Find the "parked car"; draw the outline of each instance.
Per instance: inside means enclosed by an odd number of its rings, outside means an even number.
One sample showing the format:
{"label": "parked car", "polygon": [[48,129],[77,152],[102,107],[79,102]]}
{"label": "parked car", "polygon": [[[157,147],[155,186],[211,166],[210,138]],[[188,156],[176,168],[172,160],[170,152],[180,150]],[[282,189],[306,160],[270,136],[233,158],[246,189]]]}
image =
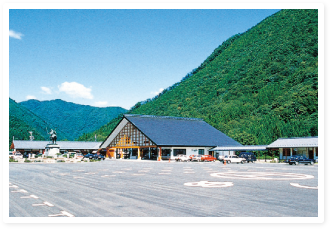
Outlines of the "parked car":
{"label": "parked car", "polygon": [[192,161],[196,161],[200,162],[202,160],[202,156],[204,155],[192,155],[191,160]]}
{"label": "parked car", "polygon": [[94,159],[103,160],[105,160],[105,157],[101,154],[94,154]]}
{"label": "parked car", "polygon": [[83,159],[84,158],[83,154],[79,153],[77,153],[76,156],[77,159]]}
{"label": "parked car", "polygon": [[219,155],[218,158],[219,161],[223,161],[224,157],[226,156],[223,155]]}
{"label": "parked car", "polygon": [[239,157],[236,155],[228,155],[230,156],[225,156],[223,160],[227,162],[226,163],[230,164],[231,163],[246,163],[246,159],[244,158]]}
{"label": "parked car", "polygon": [[286,160],[286,163],[289,163],[289,165],[296,164],[294,165],[303,164],[308,164],[312,165],[314,164],[314,160],[312,159],[310,159],[304,156],[296,155],[294,155],[292,156]]}
{"label": "parked car", "polygon": [[9,158],[11,158],[15,160],[22,159],[23,159],[23,155],[19,152],[17,152],[11,155],[9,155]]}
{"label": "parked car", "polygon": [[210,155],[202,155],[201,157],[201,161],[211,161],[215,162],[216,160],[216,158]]}
{"label": "parked car", "polygon": [[175,161],[189,161],[190,160],[188,156],[184,155],[178,155],[175,157]]}
{"label": "parked car", "polygon": [[94,159],[92,158],[94,158],[94,154],[90,153],[89,153],[85,155],[84,154],[84,158]]}
{"label": "parked car", "polygon": [[239,156],[241,158],[245,158],[247,162],[247,163],[252,162],[252,163],[256,161],[256,156],[251,152],[241,152]]}

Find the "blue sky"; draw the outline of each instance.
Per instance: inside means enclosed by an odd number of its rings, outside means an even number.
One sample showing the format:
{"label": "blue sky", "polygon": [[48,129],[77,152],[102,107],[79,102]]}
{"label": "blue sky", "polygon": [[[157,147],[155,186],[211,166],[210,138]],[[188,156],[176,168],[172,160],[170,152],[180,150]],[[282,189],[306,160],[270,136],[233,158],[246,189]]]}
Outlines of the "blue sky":
{"label": "blue sky", "polygon": [[235,34],[244,32],[279,10],[157,10],[15,10],[10,9],[9,14],[9,96],[18,102],[30,99],[45,100],[59,99],[80,104],[95,106],[119,106],[128,109],[138,102],[153,97],[162,90],[181,80],[185,75],[198,66],[224,41]]}

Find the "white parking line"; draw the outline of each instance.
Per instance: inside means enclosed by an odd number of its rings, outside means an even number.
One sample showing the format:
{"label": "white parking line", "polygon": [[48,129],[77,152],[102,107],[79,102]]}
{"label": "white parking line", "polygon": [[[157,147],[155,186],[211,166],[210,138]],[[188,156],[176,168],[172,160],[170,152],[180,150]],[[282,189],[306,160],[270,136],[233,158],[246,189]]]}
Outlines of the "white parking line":
{"label": "white parking line", "polygon": [[40,198],[34,195],[29,195],[31,196],[19,197],[23,199],[26,198],[32,198],[36,199]]}
{"label": "white parking line", "polygon": [[9,186],[9,188],[18,188],[18,186],[16,185],[13,185]]}
{"label": "white parking line", "polygon": [[131,174],[134,176],[141,176],[146,174]]}
{"label": "white parking line", "polygon": [[27,193],[27,191],[23,189],[19,189],[21,190],[11,191],[13,193],[17,193],[15,192],[20,193]]}
{"label": "white parking line", "polygon": [[172,174],[170,173],[159,173],[157,174],[163,175],[168,174]]}
{"label": "white parking line", "polygon": [[88,173],[84,173],[86,174],[93,175],[97,173],[90,172]]}
{"label": "white parking line", "polygon": [[48,215],[49,217],[64,216],[73,217],[75,216],[65,211],[61,211],[61,213],[60,214]]}
{"label": "white parking line", "polygon": [[47,202],[44,202],[40,204],[32,204],[32,206],[46,206],[53,207],[54,205],[46,201]]}
{"label": "white parking line", "polygon": [[80,179],[85,177],[76,177],[78,176],[72,178],[76,179]]}
{"label": "white parking line", "polygon": [[300,188],[313,189],[318,189],[318,186],[314,187],[308,186],[304,186],[297,183],[290,183],[290,185],[296,187]]}
{"label": "white parking line", "polygon": [[62,174],[58,174],[62,176],[69,175],[69,173],[60,173]]}
{"label": "white parking line", "polygon": [[213,182],[205,181],[201,181],[199,182],[192,182],[184,183],[185,186],[195,187],[199,187],[216,188],[225,187],[229,187],[233,186],[233,182]]}

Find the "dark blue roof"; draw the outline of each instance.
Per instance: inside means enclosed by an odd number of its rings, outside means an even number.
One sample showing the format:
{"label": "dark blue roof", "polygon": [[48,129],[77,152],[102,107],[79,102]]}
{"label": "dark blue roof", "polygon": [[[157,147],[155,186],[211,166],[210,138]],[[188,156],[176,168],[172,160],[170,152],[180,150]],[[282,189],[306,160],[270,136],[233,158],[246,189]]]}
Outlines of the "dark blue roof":
{"label": "dark blue roof", "polygon": [[159,116],[139,115],[125,114],[124,117],[134,125],[150,139],[159,146],[202,146],[206,147],[225,146],[242,146],[242,145],[207,123],[204,120],[195,118],[166,117]]}

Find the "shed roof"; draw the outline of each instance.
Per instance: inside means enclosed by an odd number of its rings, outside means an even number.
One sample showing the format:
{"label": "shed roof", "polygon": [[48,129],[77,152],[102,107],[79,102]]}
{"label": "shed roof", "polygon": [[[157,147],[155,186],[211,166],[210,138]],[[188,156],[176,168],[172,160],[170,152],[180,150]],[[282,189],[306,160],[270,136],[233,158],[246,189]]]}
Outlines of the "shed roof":
{"label": "shed roof", "polygon": [[[56,142],[60,147],[60,149],[78,149],[98,149],[100,145],[103,142],[94,142],[74,141],[58,141]],[[14,140],[14,143],[15,149],[45,149],[46,145],[51,143],[48,141],[38,141],[20,140]]]}
{"label": "shed roof", "polygon": [[307,147],[318,147],[318,137],[295,137],[291,138],[280,138],[275,141],[266,147],[269,148],[288,148]]}
{"label": "shed roof", "polygon": [[125,114],[124,117],[155,143],[160,146],[202,146],[206,147],[225,146],[242,146],[242,145],[207,123],[203,119],[193,118],[171,117],[163,116],[137,115]]}

